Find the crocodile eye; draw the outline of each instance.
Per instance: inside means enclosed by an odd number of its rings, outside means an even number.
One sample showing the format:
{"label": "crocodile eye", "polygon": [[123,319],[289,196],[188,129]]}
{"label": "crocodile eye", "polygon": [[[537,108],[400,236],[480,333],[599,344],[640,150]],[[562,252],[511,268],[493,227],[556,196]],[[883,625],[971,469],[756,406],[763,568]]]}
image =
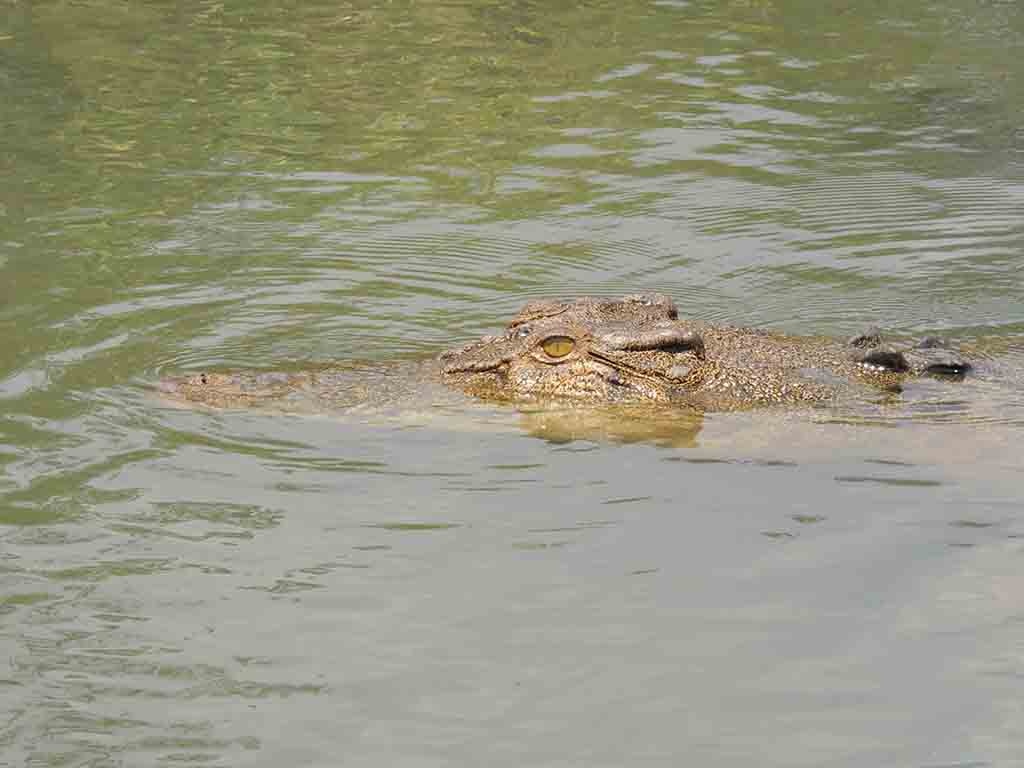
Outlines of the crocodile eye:
{"label": "crocodile eye", "polygon": [[542,343],[542,348],[547,355],[553,358],[561,358],[567,356],[575,349],[576,344],[573,338],[565,336],[552,336],[545,339]]}

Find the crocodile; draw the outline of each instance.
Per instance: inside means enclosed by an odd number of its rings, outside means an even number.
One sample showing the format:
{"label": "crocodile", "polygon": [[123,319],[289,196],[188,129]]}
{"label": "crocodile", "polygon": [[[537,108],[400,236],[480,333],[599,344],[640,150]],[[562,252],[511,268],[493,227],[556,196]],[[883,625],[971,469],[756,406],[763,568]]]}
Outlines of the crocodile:
{"label": "crocodile", "polygon": [[[564,300],[529,301],[498,335],[487,336],[414,366],[414,372],[377,378],[386,397],[394,389],[415,389],[415,381],[429,381],[483,400],[523,403],[551,402],[605,404],[655,403],[683,406],[699,412],[742,410],[760,406],[826,403],[881,393],[898,393],[907,379],[926,375],[960,380],[972,368],[959,351],[935,336],[898,346],[887,344],[875,328],[845,341],[827,337],[795,335],[681,318],[674,300],[661,294],[636,294],[617,299],[586,297]],[[289,373],[202,373],[166,379],[159,384],[161,392],[175,400],[223,408],[315,399],[345,403],[374,400],[374,374],[382,370],[372,366],[368,375],[352,376],[352,367],[330,367]]]}

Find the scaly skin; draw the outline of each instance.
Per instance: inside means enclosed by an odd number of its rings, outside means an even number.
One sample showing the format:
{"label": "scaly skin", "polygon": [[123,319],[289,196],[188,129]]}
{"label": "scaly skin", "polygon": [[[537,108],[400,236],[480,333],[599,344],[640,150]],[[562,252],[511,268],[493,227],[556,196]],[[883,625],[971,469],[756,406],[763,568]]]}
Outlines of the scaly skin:
{"label": "scaly skin", "polygon": [[[517,402],[565,400],[607,404],[642,402],[679,404],[703,411],[734,410],[766,405],[820,403],[874,391],[898,391],[906,377],[924,375],[962,376],[970,366],[935,339],[927,339],[916,348],[899,351],[884,346],[874,331],[846,342],[820,337],[803,337],[680,319],[672,299],[658,295],[626,296],[620,300],[583,298],[567,301],[531,302],[524,307],[500,336],[489,336],[456,350],[445,352],[433,363],[420,367],[417,374],[478,398]],[[160,390],[176,399],[217,407],[240,407],[302,399],[343,403],[353,387],[341,369],[289,374],[203,374],[161,381]]]}

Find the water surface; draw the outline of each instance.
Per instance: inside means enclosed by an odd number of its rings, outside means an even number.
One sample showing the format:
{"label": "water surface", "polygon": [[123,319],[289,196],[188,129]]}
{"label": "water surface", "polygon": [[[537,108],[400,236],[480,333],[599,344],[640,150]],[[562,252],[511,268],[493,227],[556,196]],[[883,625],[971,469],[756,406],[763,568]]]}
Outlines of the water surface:
{"label": "water surface", "polygon": [[[1024,364],[1024,171],[1019,116],[1024,108],[1024,15],[1018,3],[981,0],[899,3],[741,2],[435,3],[9,3],[0,25],[0,750],[0,765],[404,765],[1009,766],[1024,762],[1020,687],[1024,617],[1019,578],[1024,531],[1019,372]],[[611,419],[580,411],[552,414],[441,400],[410,412],[290,415],[174,409],[152,395],[156,380],[188,371],[414,360],[496,329],[529,298],[644,291],[669,293],[685,315],[801,333],[853,334],[875,324],[896,335],[942,334],[976,345],[991,367],[962,386],[921,381],[904,398],[854,415],[827,411]]]}

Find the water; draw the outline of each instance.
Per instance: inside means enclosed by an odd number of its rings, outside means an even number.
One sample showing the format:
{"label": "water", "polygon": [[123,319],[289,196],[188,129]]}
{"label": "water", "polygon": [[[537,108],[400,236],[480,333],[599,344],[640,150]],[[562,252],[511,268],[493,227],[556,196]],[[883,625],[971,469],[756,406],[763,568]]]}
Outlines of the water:
{"label": "water", "polygon": [[[1024,173],[1022,139],[1024,13],[1017,3],[989,0],[900,3],[711,2],[344,4],[8,3],[0,20],[0,766],[538,765],[1007,766],[1024,763],[1023,663],[1021,377],[1024,360]],[[213,368],[291,368],[333,362],[411,360],[496,329],[528,298],[665,291],[687,315],[803,333],[853,334],[874,323],[894,333],[951,335],[981,348],[993,371],[957,387],[922,381],[897,405],[862,414],[769,412],[625,421],[584,413],[540,414],[469,403],[350,416],[172,409],[151,392],[160,376]]]}

